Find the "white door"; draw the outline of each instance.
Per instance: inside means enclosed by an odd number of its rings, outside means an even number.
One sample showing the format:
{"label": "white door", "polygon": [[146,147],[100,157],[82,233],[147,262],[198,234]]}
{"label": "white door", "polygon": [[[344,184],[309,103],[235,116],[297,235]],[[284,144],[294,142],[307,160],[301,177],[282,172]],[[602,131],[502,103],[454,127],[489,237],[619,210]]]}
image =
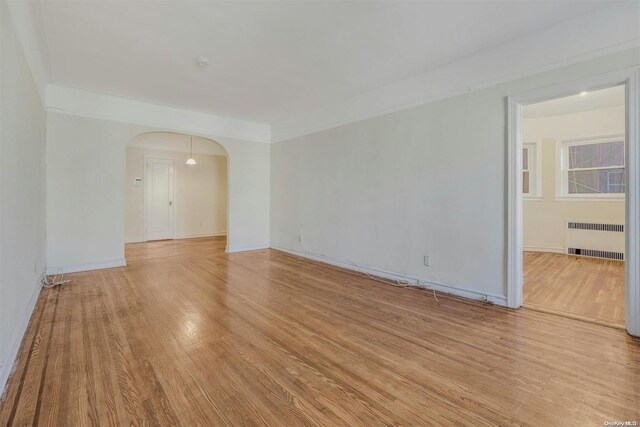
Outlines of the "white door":
{"label": "white door", "polygon": [[155,159],[149,158],[147,161],[147,173],[145,190],[146,198],[146,240],[153,240],[174,239],[174,234],[173,206],[174,186],[173,179],[174,171],[173,160],[167,159]]}

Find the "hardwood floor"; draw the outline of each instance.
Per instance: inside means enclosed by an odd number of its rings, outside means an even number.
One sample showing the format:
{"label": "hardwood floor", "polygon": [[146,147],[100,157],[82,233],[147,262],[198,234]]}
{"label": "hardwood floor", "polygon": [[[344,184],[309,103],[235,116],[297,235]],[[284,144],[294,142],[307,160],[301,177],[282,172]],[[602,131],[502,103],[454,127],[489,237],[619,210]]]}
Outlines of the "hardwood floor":
{"label": "hardwood floor", "polygon": [[128,264],[155,258],[221,254],[225,253],[226,247],[226,236],[219,236],[217,237],[211,237],[171,240],[165,240],[142,243],[133,243],[125,245],[125,257]]}
{"label": "hardwood floor", "polygon": [[571,256],[561,254],[524,252],[524,275],[523,300],[525,307],[540,309],[599,322],[623,328],[625,324],[625,307],[624,262]]}
{"label": "hardwood floor", "polygon": [[71,286],[42,291],[22,346],[15,371],[8,384],[0,410],[0,425],[82,426],[87,425],[264,425],[283,426],[320,425],[602,425],[606,421],[640,420],[640,342],[620,330],[528,310],[516,311],[440,295],[440,305],[429,292],[393,287],[362,276],[272,250],[227,254],[220,251],[220,239],[202,240],[152,243],[146,248],[137,244],[127,247],[129,267],[73,274]]}

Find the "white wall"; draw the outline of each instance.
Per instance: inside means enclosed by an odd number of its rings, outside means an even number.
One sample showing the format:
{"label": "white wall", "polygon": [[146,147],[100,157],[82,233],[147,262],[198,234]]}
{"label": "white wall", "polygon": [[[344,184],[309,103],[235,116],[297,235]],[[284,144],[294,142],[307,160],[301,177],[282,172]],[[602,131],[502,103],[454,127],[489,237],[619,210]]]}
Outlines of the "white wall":
{"label": "white wall", "polygon": [[347,99],[340,100],[310,111],[304,110],[297,115],[273,123],[271,129],[272,141],[279,142],[314,132],[443,99],[472,90],[490,87],[500,83],[512,81],[518,78],[576,63],[633,47],[637,47],[639,42],[638,21],[640,14],[640,2],[620,2],[613,7],[601,8],[586,14],[577,14],[574,18],[512,40],[494,47],[483,49],[437,67],[376,87]]}
{"label": "white wall", "polygon": [[[127,146],[135,148],[179,152],[188,152],[192,150],[195,153],[226,156],[226,151],[222,146],[208,139],[195,136],[191,137],[187,134],[164,132],[152,132],[136,136]],[[191,139],[194,141],[191,145]]]}
{"label": "white wall", "polygon": [[[126,147],[126,173],[125,184],[126,188],[125,211],[126,243],[145,241],[144,227],[143,188],[145,177],[145,157],[168,159],[174,160],[175,210],[175,238],[186,238],[219,235],[225,235],[227,226],[227,161],[226,156],[196,153],[197,165],[189,166],[185,163],[189,156],[189,152],[183,152]],[[135,176],[143,179],[142,185],[134,185]],[[216,145],[213,141],[207,145]]]}
{"label": "white wall", "polygon": [[0,394],[3,389],[11,369],[40,288],[39,279],[45,264],[45,176],[44,171],[45,149],[45,113],[4,2],[0,2]]}
{"label": "white wall", "polygon": [[[122,264],[124,260],[125,222],[125,167],[126,145],[134,137],[143,133],[158,131],[172,131],[134,124],[49,112],[47,116],[47,229],[48,234],[47,267],[52,268],[63,267],[68,271],[89,269]],[[229,138],[217,138],[207,135],[201,135],[219,142],[228,153],[228,189],[229,193],[228,242],[229,250],[234,251],[257,247],[266,247],[269,243],[269,160],[270,145],[259,142],[252,142]]]}
{"label": "white wall", "polygon": [[542,200],[525,200],[523,208],[524,220],[523,234],[525,250],[564,252],[565,244],[565,231],[567,222],[572,221],[625,224],[625,208],[624,201],[598,201],[556,200],[556,176],[557,172],[556,161],[557,153],[556,144],[563,140],[570,139],[625,134],[625,106],[621,106],[569,114],[536,118],[524,118],[523,123],[523,136],[525,142],[539,142],[542,146]]}
{"label": "white wall", "polygon": [[[384,115],[278,143],[272,146],[271,183],[271,241],[274,246],[296,251],[306,251],[468,291],[465,295],[493,295],[496,302],[504,303],[506,291],[505,233],[506,227],[506,117],[505,96],[640,64],[638,48],[623,52],[398,112]],[[431,266],[423,266],[423,255],[431,256]]]}

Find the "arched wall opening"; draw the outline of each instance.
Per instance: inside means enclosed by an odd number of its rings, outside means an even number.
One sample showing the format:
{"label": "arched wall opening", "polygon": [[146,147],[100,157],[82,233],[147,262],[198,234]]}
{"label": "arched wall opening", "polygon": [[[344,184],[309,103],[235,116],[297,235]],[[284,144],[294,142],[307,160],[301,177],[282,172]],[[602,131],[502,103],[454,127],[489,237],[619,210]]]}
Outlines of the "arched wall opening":
{"label": "arched wall opening", "polygon": [[[228,248],[229,194],[229,157],[225,148],[213,139],[172,132],[154,131],[140,134],[131,139],[126,145],[125,180],[125,244],[159,240],[210,237],[225,239],[225,248]],[[189,158],[195,159],[196,165],[186,164]]]}
{"label": "arched wall opening", "polygon": [[223,146],[227,154],[228,190],[228,217],[227,252],[237,252],[270,247],[270,144],[201,132],[196,125],[173,129],[51,112],[47,116],[47,191],[47,270],[54,273],[61,267],[65,273],[125,266],[125,202],[128,190],[125,180],[126,152],[128,144],[134,137],[151,132],[170,132],[197,135],[214,141]]}

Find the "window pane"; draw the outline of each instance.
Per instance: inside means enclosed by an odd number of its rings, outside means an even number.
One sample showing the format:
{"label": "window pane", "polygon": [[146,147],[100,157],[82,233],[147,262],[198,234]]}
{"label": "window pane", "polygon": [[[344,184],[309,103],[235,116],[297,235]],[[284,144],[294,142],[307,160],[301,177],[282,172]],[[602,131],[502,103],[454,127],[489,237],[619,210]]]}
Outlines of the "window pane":
{"label": "window pane", "polygon": [[529,186],[530,188],[529,181],[529,171],[523,171],[523,193],[525,194],[529,194]]}
{"label": "window pane", "polygon": [[624,141],[615,141],[611,142],[572,146],[568,146],[569,162],[569,169],[580,168],[598,167],[609,166],[624,166]]}
{"label": "window pane", "polygon": [[529,169],[528,156],[529,150],[528,148],[524,148],[523,151],[523,170],[527,170]]}
{"label": "window pane", "polygon": [[571,194],[584,194],[607,193],[625,193],[624,168],[618,169],[610,169],[569,171],[568,182],[568,192]]}

